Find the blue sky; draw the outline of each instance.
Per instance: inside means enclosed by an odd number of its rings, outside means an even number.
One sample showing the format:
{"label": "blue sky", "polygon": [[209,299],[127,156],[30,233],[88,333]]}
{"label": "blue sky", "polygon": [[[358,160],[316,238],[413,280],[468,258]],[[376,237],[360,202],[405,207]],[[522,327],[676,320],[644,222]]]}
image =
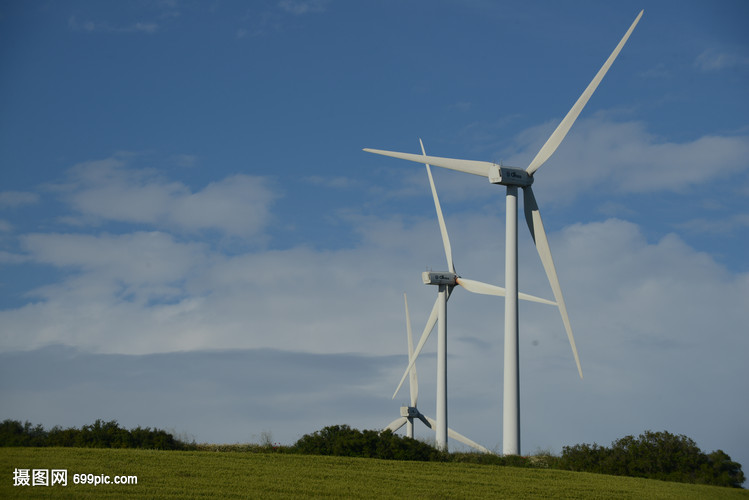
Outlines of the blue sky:
{"label": "blue sky", "polygon": [[[393,421],[408,392],[389,398],[406,364],[402,294],[407,291],[415,330],[421,331],[435,294],[420,283],[420,271],[445,265],[425,170],[417,164],[363,153],[364,146],[417,153],[419,136],[432,155],[495,161],[524,168],[580,94],[641,9],[646,12],[634,33],[556,154],[537,172],[535,187],[569,311],[586,379],[580,382],[557,311],[540,305],[521,305],[521,443],[524,452],[584,442],[604,443],[649,429],[687,434],[707,451],[720,448],[749,465],[748,384],[749,267],[744,254],[749,244],[749,34],[746,2],[347,2],[333,1],[201,2],[145,1],[131,2],[3,2],[0,7],[0,397],[4,417],[77,427],[98,418],[165,428],[208,442],[247,442],[268,430],[282,443],[336,422],[372,429]],[[449,426],[490,448],[501,448],[502,302],[458,292],[450,301]],[[504,278],[504,191],[474,176],[434,169],[459,274],[502,285]],[[520,226],[520,288],[549,298],[552,294],[526,229]],[[433,414],[436,341],[430,341],[419,364],[421,410]]]}

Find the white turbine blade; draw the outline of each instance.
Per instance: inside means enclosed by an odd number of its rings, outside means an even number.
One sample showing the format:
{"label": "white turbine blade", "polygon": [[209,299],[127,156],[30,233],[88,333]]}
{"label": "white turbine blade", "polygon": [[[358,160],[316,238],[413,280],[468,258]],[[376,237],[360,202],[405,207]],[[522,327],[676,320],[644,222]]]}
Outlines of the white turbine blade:
{"label": "white turbine blade", "polygon": [[[429,163],[425,162],[427,172],[430,184],[442,238],[445,254],[450,272],[455,273],[454,263],[452,256],[451,247],[444,219],[430,167]],[[419,139],[424,158],[427,157],[422,141]]]}
{"label": "white turbine blade", "polygon": [[392,397],[394,399],[402,386],[406,378],[411,372],[411,370],[414,366],[417,358],[437,321],[438,313],[439,297],[435,302],[419,342],[412,357],[410,355],[409,364],[400,381]]}
{"label": "white turbine blade", "polygon": [[468,173],[481,176],[488,178],[490,168],[496,165],[494,163],[482,161],[456,159],[428,156],[388,151],[368,148],[362,149],[366,152],[403,159],[420,163],[428,163],[435,166]]}
{"label": "white turbine blade", "polygon": [[448,428],[448,437],[452,438],[484,453],[492,453],[488,449],[468,438],[462,435],[450,428]]}
{"label": "white turbine blade", "polygon": [[524,189],[524,203],[525,215],[527,223],[549,281],[561,315],[573,353],[581,380],[583,377],[581,367],[570,323],[558,278],[545,231],[541,218],[539,209],[531,188],[528,187]]}
{"label": "white turbine blade", "polygon": [[[472,293],[487,295],[499,296],[504,297],[506,294],[506,290],[501,287],[461,277],[456,278],[456,283]],[[545,299],[523,293],[519,293],[518,296],[521,299],[556,306],[558,303]]]}
{"label": "white turbine blade", "polygon": [[[412,331],[409,311],[406,294],[404,292],[404,297],[406,316],[408,349],[409,357],[409,365],[414,357],[414,351]],[[418,391],[418,382],[415,364],[410,371],[410,407],[417,407]]]}
{"label": "white turbine blade", "polygon": [[407,417],[400,417],[389,424],[384,430],[389,430],[393,432],[394,433],[404,425],[408,421]]}
{"label": "white turbine blade", "polygon": [[[452,438],[484,453],[492,453],[488,449],[466,437],[450,428],[448,428],[448,437]],[[432,420],[429,416],[425,418],[436,428],[436,421]]]}
{"label": "white turbine blade", "polygon": [[548,160],[568,133],[573,124],[618,55],[636,26],[644,12],[644,9],[638,15],[619,43],[585,90],[562,121],[555,130],[530,164],[526,170],[531,175]]}

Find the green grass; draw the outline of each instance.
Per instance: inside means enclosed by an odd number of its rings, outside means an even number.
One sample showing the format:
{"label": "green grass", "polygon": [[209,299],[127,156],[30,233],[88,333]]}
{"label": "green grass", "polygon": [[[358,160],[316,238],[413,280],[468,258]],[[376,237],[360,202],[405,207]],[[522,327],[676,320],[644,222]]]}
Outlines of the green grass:
{"label": "green grass", "polygon": [[[458,463],[411,462],[269,453],[191,451],[187,452],[121,449],[41,448],[0,448],[0,498],[41,498],[54,497],[77,498],[282,498],[287,497],[362,498],[573,498],[689,499],[732,498],[749,500],[749,491],[743,490],[553,470],[532,469]],[[68,469],[68,486],[13,487],[13,470],[17,469]],[[72,475],[81,474],[137,475],[138,485],[72,485]]]}

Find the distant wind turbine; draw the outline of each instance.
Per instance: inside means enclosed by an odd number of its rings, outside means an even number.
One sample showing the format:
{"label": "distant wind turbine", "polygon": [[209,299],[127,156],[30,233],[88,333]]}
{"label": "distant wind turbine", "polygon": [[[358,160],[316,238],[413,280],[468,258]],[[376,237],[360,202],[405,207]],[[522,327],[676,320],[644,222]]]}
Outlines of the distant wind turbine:
{"label": "distant wind turbine", "polygon": [[[429,429],[436,429],[438,425],[436,421],[422,414],[417,408],[418,396],[418,380],[415,365],[410,365],[409,373],[410,377],[409,383],[410,387],[410,406],[400,408],[400,417],[389,424],[385,429],[394,432],[400,429],[403,425],[407,426],[406,431],[406,435],[412,439],[414,436],[414,419],[420,419]],[[473,441],[452,429],[448,428],[447,432],[450,437],[471,447],[484,453],[491,453],[488,449]],[[414,352],[413,339],[407,299],[405,292],[404,297],[406,315],[407,335],[409,358],[409,363],[414,357]]]}
{"label": "distant wind turbine", "polygon": [[519,187],[523,189],[525,218],[551,286],[572,350],[579,374],[582,379],[582,371],[566,307],[536,200],[531,187],[534,181],[534,174],[552,155],[565,137],[623,47],[643,15],[642,10],[596,75],[526,169],[507,167],[490,162],[426,156],[422,149],[422,155],[370,149],[364,151],[442,167],[488,178],[490,183],[506,186],[506,236],[505,269],[506,289],[504,327],[505,334],[504,357],[503,431],[503,455],[516,455],[520,453],[519,372],[518,328],[517,245],[517,200]]}

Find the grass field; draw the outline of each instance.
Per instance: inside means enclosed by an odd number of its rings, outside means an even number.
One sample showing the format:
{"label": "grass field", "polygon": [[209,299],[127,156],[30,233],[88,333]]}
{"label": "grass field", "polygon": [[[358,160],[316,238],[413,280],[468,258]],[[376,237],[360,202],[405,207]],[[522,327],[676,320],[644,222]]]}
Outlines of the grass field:
{"label": "grass field", "polygon": [[[62,448],[0,448],[0,498],[41,498],[54,497],[77,498],[270,498],[300,497],[351,498],[574,498],[689,499],[732,498],[749,500],[749,491],[743,490],[553,470],[529,469],[455,463],[410,462],[268,453],[206,452]],[[14,486],[13,475],[15,469],[67,469],[67,486]],[[73,485],[73,474],[115,475],[137,476],[137,485]]]}

